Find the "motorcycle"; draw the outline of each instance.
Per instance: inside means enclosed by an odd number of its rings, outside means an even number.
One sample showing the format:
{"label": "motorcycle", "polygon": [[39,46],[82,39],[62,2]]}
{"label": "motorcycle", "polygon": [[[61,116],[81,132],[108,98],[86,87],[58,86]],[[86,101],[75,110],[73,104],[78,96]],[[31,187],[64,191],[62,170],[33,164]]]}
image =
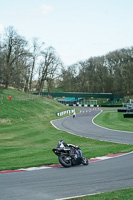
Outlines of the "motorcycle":
{"label": "motorcycle", "polygon": [[82,164],[84,165],[88,165],[89,163],[87,158],[83,156],[80,148],[78,147],[71,147],[69,148],[56,148],[52,150],[58,157],[60,164],[65,167],[69,167]]}

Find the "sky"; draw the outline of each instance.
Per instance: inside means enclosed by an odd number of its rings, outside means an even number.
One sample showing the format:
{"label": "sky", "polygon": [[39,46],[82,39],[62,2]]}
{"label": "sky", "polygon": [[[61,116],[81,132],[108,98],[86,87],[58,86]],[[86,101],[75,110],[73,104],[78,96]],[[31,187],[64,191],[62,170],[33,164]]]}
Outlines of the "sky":
{"label": "sky", "polygon": [[46,46],[53,46],[63,62],[67,66],[71,65],[77,62],[85,60],[91,57],[98,56],[106,55],[108,53],[117,49],[126,48],[133,46],[133,0],[4,0],[0,0],[0,34],[4,33],[4,29],[12,25],[19,35],[24,36],[26,40],[31,41],[34,37],[39,38],[40,41],[45,43]]}

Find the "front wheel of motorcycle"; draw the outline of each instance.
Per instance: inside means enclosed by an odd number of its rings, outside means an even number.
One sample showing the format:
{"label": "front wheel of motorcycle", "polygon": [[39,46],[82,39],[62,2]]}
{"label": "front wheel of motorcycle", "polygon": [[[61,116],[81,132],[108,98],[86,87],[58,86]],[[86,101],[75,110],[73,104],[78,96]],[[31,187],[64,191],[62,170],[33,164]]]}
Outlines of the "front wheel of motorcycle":
{"label": "front wheel of motorcycle", "polygon": [[68,157],[69,156],[61,155],[57,158],[59,158],[59,161],[61,164],[62,165],[65,167],[71,167],[72,166],[72,162],[71,161]]}
{"label": "front wheel of motorcycle", "polygon": [[87,158],[83,156],[82,157],[82,164],[84,165],[88,165],[89,163]]}

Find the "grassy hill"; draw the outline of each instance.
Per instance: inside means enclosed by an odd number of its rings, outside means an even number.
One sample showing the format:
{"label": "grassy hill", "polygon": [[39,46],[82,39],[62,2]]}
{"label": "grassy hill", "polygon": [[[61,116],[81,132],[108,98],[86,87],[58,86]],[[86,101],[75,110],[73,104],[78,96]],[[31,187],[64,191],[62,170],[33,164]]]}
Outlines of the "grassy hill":
{"label": "grassy hill", "polygon": [[[51,150],[56,147],[59,140],[62,139],[68,143],[72,143],[80,146],[82,150],[84,155],[89,158],[97,156],[105,155],[109,153],[127,152],[133,150],[132,145],[124,145],[105,142],[83,138],[76,136],[70,134],[56,129],[50,124],[50,120],[57,119],[56,112],[62,111],[70,109],[54,100],[46,98],[39,97],[32,95],[26,95],[25,93],[12,89],[6,90],[0,91],[0,170],[11,169],[16,169],[33,166],[38,166],[47,164],[58,163],[58,159]],[[11,95],[11,100],[7,99]]]}

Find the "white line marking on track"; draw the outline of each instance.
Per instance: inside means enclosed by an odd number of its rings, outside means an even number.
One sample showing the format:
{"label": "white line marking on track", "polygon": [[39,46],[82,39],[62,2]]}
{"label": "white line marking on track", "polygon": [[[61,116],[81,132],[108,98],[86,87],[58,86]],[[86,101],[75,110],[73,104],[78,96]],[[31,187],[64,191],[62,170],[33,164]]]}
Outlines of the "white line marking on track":
{"label": "white line marking on track", "polygon": [[51,168],[53,167],[48,167],[43,166],[39,167],[35,167],[27,168],[18,169],[20,170],[31,171],[45,169]]}
{"label": "white line marking on track", "polygon": [[57,200],[67,200],[76,198],[88,196],[92,196],[98,194],[102,194],[104,192],[98,192],[100,193],[96,193],[90,194],[82,195],[70,197],[58,199],[54,199]]}

